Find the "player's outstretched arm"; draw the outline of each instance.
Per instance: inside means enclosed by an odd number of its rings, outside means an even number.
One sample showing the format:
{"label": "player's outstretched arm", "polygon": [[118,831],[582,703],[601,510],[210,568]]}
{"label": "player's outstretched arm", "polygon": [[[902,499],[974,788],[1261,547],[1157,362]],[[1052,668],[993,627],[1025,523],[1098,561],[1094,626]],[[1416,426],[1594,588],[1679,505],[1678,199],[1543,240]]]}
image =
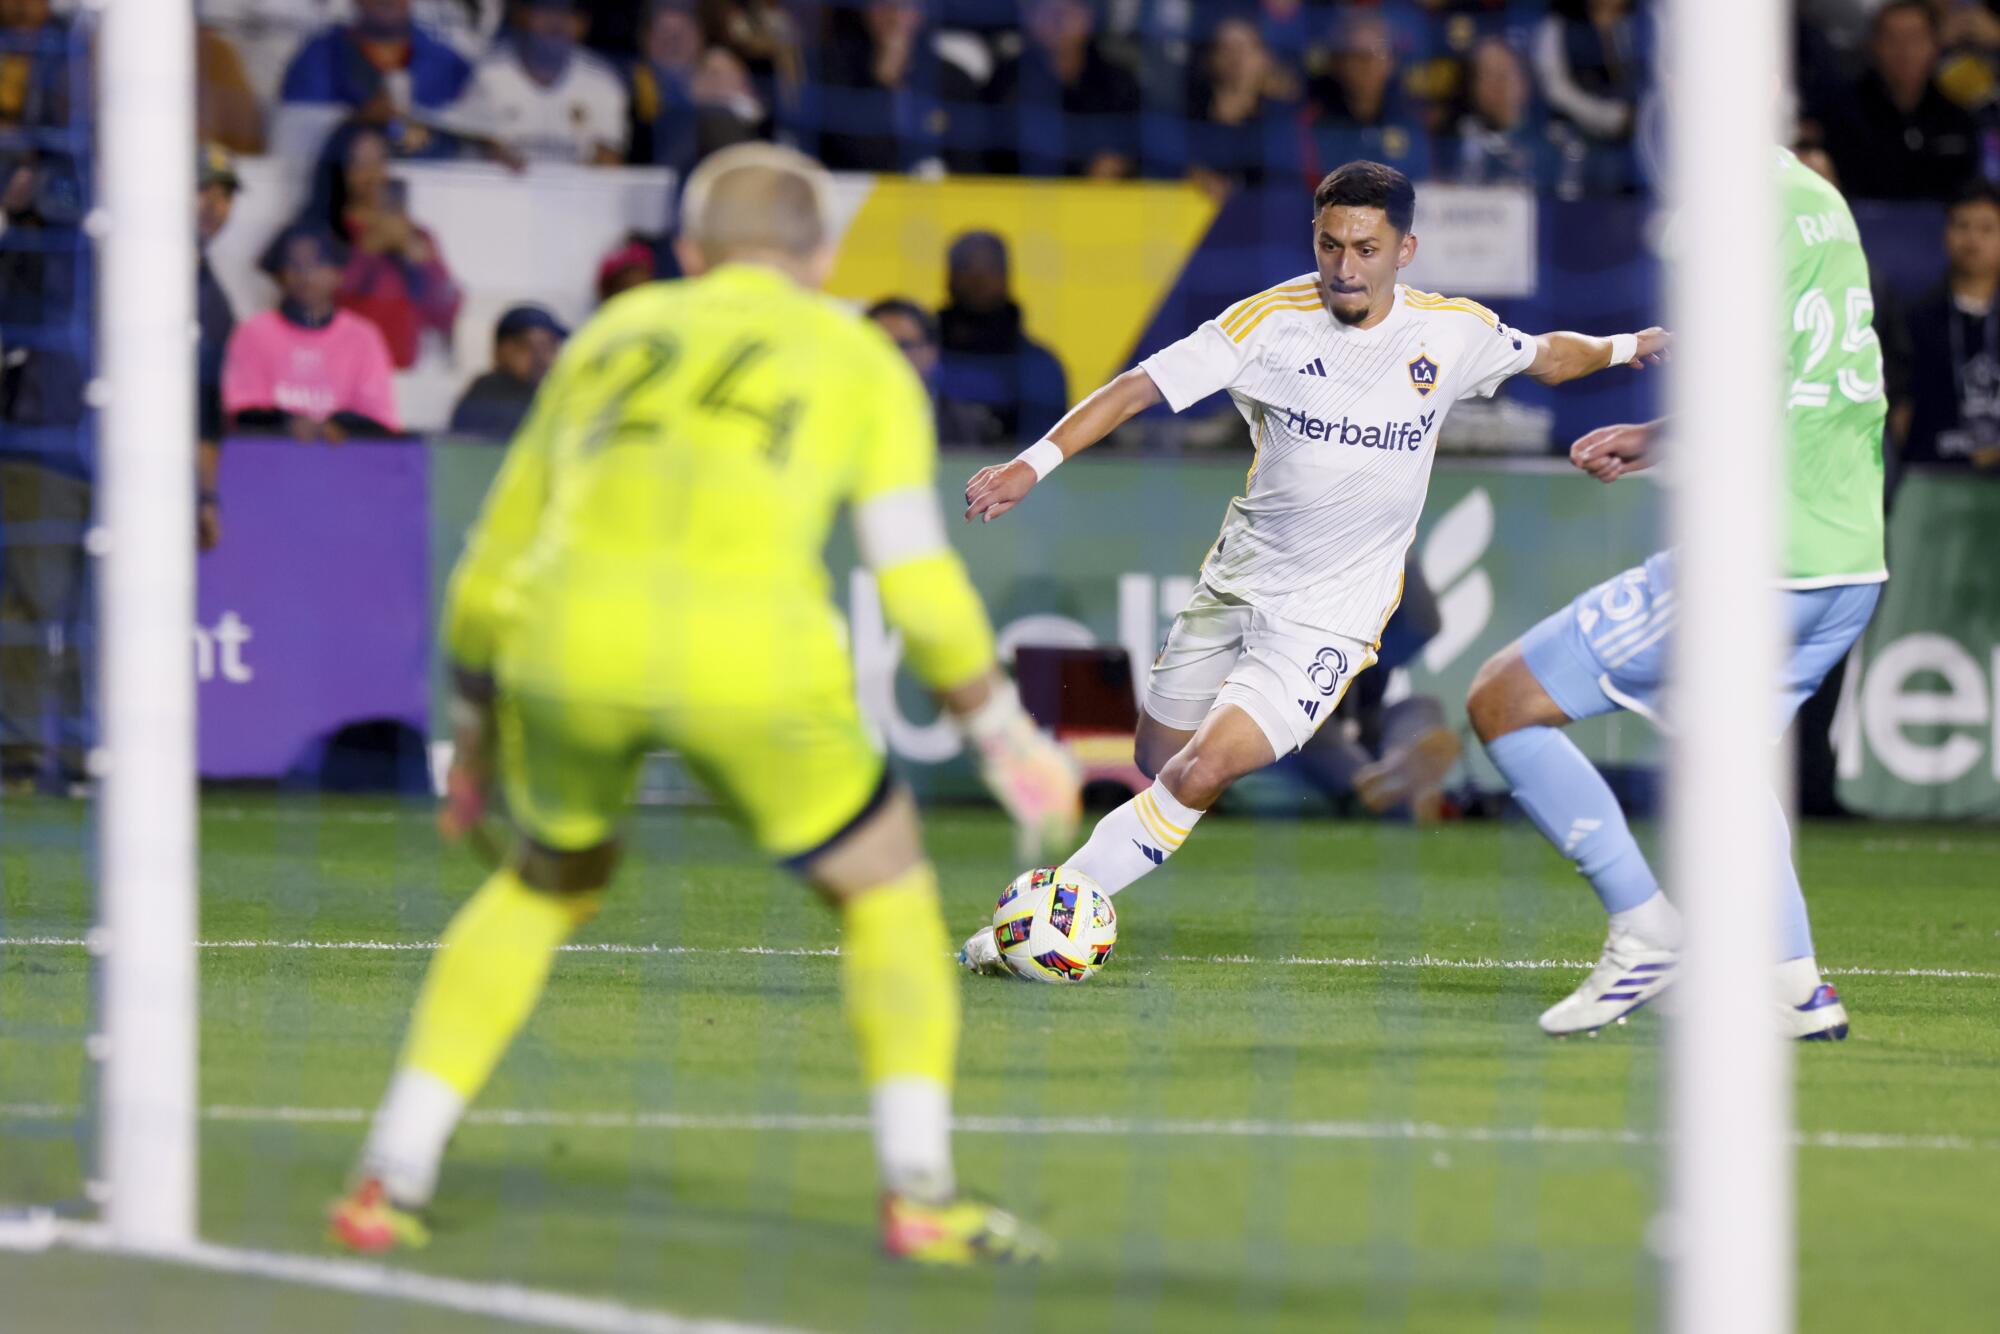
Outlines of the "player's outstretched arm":
{"label": "player's outstretched arm", "polygon": [[967,483],[965,519],[991,520],[1017,505],[1037,483],[1064,460],[1093,445],[1135,415],[1165,400],[1160,390],[1145,369],[1134,366],[1078,403],[1040,440],[1008,463],[980,469]]}
{"label": "player's outstretched arm", "polygon": [[1665,360],[1672,336],[1663,328],[1655,327],[1638,332],[1601,337],[1565,331],[1556,331],[1535,336],[1536,354],[1525,373],[1543,383],[1553,385],[1581,378],[1620,364],[1641,370]]}
{"label": "player's outstretched arm", "polygon": [[1607,485],[1622,476],[1650,468],[1656,461],[1655,443],[1664,418],[1646,423],[1622,423],[1597,428],[1578,438],[1571,446],[1570,458],[1574,466]]}

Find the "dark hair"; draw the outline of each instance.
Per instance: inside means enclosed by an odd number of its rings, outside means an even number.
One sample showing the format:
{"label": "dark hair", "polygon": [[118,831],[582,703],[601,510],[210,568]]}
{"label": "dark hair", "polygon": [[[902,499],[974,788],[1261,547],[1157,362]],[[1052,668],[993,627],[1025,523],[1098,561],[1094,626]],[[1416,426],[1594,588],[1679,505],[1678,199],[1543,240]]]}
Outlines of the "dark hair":
{"label": "dark hair", "polygon": [[888,297],[877,301],[868,307],[865,313],[869,319],[874,320],[885,315],[895,315],[907,318],[917,324],[927,342],[936,344],[941,340],[936,318],[928,311],[911,299],[903,297]]}
{"label": "dark hair", "polygon": [[1008,248],[1004,239],[996,233],[988,230],[972,230],[961,234],[950,243],[947,253],[947,269],[954,272],[964,266],[981,264],[996,267],[1005,274],[1010,268]]}
{"label": "dark hair", "polygon": [[1974,179],[1958,192],[1949,205],[1947,211],[1948,215],[1962,207],[1978,204],[1985,204],[2000,209],[2000,186],[1983,179]]}
{"label": "dark hair", "polygon": [[1888,16],[1898,12],[1914,12],[1923,19],[1934,41],[1941,39],[1940,25],[1936,14],[1925,0],[1888,0],[1874,15],[1869,28],[1871,41],[1879,37]]}
{"label": "dark hair", "polygon": [[281,231],[268,252],[275,258],[275,264],[271,271],[274,276],[281,273],[288,263],[290,249],[300,241],[311,242],[317,249],[321,263],[341,269],[347,264],[348,254],[346,244],[328,228],[310,221],[292,223]]}
{"label": "dark hair", "polygon": [[1373,207],[1383,209],[1391,227],[1401,234],[1409,234],[1413,220],[1415,200],[1414,186],[1406,175],[1392,166],[1359,159],[1328,172],[1315,190],[1313,200],[1315,219],[1328,206]]}
{"label": "dark hair", "polygon": [[[313,171],[309,196],[287,227],[303,226],[323,229],[346,241],[346,216],[349,200],[346,178],[346,163],[356,141],[371,135],[382,139],[394,151],[387,134],[381,127],[368,123],[350,120],[335,128],[323,143]],[[259,257],[258,267],[270,277],[276,278],[283,264],[282,243],[286,233],[280,233]]]}

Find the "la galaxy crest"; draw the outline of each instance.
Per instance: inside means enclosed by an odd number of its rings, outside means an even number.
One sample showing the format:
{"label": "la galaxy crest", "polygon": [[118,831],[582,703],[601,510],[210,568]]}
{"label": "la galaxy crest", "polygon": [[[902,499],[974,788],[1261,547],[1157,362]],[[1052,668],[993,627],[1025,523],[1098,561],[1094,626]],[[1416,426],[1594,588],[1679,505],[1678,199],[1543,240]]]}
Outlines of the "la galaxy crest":
{"label": "la galaxy crest", "polygon": [[1437,386],[1440,367],[1427,355],[1421,355],[1407,364],[1411,385],[1421,398],[1427,399]]}

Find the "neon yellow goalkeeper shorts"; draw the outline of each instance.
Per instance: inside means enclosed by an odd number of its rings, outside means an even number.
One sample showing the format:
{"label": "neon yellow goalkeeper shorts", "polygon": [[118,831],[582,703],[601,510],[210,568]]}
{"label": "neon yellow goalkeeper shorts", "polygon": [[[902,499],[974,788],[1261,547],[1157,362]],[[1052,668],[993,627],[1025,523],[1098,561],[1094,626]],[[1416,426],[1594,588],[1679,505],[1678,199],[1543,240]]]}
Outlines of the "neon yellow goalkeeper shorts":
{"label": "neon yellow goalkeeper shorts", "polygon": [[576,607],[552,617],[532,617],[502,645],[497,671],[500,775],[513,820],[526,837],[554,851],[582,851],[612,838],[623,818],[647,752],[673,750],[708,791],[744,824],[761,850],[791,864],[808,859],[871,813],[888,792],[886,764],[858,710],[845,636],[837,614],[823,603],[778,618],[754,608],[660,623],[657,607]]}

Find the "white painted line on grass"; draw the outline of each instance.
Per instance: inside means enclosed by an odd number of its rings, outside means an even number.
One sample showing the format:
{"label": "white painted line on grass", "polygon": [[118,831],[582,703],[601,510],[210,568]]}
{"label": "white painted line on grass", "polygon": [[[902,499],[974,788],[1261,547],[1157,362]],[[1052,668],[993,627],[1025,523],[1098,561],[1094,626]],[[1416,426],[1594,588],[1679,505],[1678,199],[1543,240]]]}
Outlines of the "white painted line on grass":
{"label": "white painted line on grass", "polygon": [[[1429,968],[1474,971],[1574,971],[1592,968],[1596,960],[1543,958],[1539,959],[1465,958],[1425,954],[1414,956],[1258,956],[1242,954],[1180,955],[1140,956],[1140,961],[1160,963],[1348,969]],[[605,955],[838,957],[836,948],[739,946],[709,947],[609,942],[564,944],[561,952]],[[426,953],[438,948],[434,940],[336,939],[241,939],[200,940],[202,949]],[[1950,979],[2000,980],[2000,972],[1928,967],[1853,966],[1823,969],[1827,976],[1915,977]],[[0,939],[0,948],[88,948],[88,937],[36,935]]]}
{"label": "white painted line on grass", "polygon": [[[1415,1121],[1285,1121],[1253,1118],[1179,1120],[1159,1118],[960,1115],[952,1121],[956,1133],[1021,1137],[1055,1135],[1121,1138],[1269,1139],[1484,1144],[1655,1146],[1665,1141],[1657,1131],[1612,1127],[1450,1125]],[[527,1108],[474,1108],[463,1118],[466,1125],[513,1128],[732,1133],[866,1133],[872,1126],[866,1114],[710,1113],[658,1111],[580,1111]],[[1820,1131],[1795,1134],[1798,1147],[1840,1150],[2000,1153],[2000,1140],[1951,1135]],[[373,1113],[362,1107],[251,1106],[220,1104],[203,1109],[203,1120],[219,1123],[322,1125],[362,1125]],[[59,1121],[76,1116],[80,1109],[48,1104],[0,1105],[0,1120]]]}
{"label": "white painted line on grass", "polygon": [[366,1261],[232,1247],[204,1242],[163,1250],[134,1251],[116,1246],[102,1225],[61,1223],[57,1239],[78,1249],[429,1306],[469,1315],[595,1334],[805,1334],[794,1329],[715,1318],[689,1317],[612,1301],[505,1283],[487,1283],[438,1276]]}

